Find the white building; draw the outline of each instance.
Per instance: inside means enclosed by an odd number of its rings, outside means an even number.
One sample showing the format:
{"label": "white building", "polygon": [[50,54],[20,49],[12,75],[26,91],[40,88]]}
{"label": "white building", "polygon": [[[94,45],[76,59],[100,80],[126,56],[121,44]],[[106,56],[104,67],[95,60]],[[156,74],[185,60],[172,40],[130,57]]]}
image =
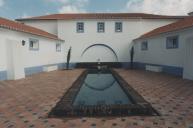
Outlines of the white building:
{"label": "white building", "polygon": [[[0,80],[10,80],[23,78],[27,75],[29,75],[35,73],[41,72],[44,70],[46,70],[46,66],[51,65],[55,65],[59,66],[56,68],[62,68],[64,61],[64,57],[63,40],[60,39],[56,36],[52,34],[46,32],[39,29],[24,25],[20,23],[14,22],[6,19],[0,18],[0,73]],[[56,51],[56,44],[57,46],[58,47],[62,47],[57,49],[59,51]]]}
{"label": "white building", "polygon": [[65,51],[67,51],[71,45],[72,47],[72,56],[71,63],[76,65],[80,65],[80,63],[86,64],[88,65],[92,64],[100,59],[101,62],[108,62],[109,64],[120,65],[128,66],[130,59],[130,55],[129,50],[133,39],[137,38],[144,33],[154,29],[158,27],[166,25],[182,19],[185,17],[183,16],[163,16],[147,14],[137,13],[128,13],[112,14],[108,13],[106,14],[57,14],[45,16],[35,17],[24,19],[17,19],[21,22],[31,26],[36,27],[49,32],[50,33],[58,35],[59,38],[65,40]]}
{"label": "white building", "polygon": [[[130,63],[130,49],[134,44],[135,50],[134,60],[135,62],[135,67],[146,67],[152,69],[166,72],[181,76],[183,73],[182,59],[179,59],[176,55],[183,53],[179,51],[175,52],[169,51],[164,51],[165,59],[159,56],[161,53],[156,52],[162,48],[159,45],[154,47],[152,42],[152,46],[149,38],[138,38],[142,35],[157,28],[173,23],[186,19],[189,16],[167,16],[137,13],[104,13],[99,14],[56,14],[16,20],[23,23],[21,24],[14,22],[20,26],[26,26],[32,28],[37,29],[34,34],[29,30],[26,32],[16,28],[10,30],[10,24],[5,27],[1,27],[0,36],[3,35],[0,42],[2,55],[3,60],[0,64],[0,80],[22,78],[28,75],[46,70],[52,70],[60,68],[63,68],[66,62],[66,58],[69,47],[72,47],[71,66],[76,67],[85,67],[96,64],[97,60],[103,63],[115,66],[124,67],[128,67]],[[32,38],[32,42],[38,40],[39,47],[38,50],[30,50],[30,42]],[[145,41],[148,42],[148,51],[141,51],[141,42]],[[15,62],[13,57],[9,57],[11,52],[15,56],[19,56],[19,63]],[[14,78],[9,75],[14,70],[22,69],[16,74]],[[46,33],[48,35],[42,34],[37,34],[37,30]],[[15,66],[9,66],[12,61],[14,61]],[[9,46],[9,44],[17,44],[20,46]],[[56,47],[56,46],[62,49],[57,52]],[[22,42],[26,42],[24,46],[22,46]],[[18,47],[16,48],[10,49],[10,47]],[[17,51],[22,51],[22,53],[17,53]],[[138,39],[133,42],[136,37]],[[159,40],[157,44],[161,44]],[[149,49],[153,47],[153,49]]]}
{"label": "white building", "polygon": [[145,34],[139,37],[138,39],[134,40],[135,54],[135,63],[134,65],[138,68],[140,68],[150,70],[160,71],[180,76],[184,76],[182,77],[188,79],[193,79],[193,17],[188,17],[188,18],[176,22],[156,29]]}

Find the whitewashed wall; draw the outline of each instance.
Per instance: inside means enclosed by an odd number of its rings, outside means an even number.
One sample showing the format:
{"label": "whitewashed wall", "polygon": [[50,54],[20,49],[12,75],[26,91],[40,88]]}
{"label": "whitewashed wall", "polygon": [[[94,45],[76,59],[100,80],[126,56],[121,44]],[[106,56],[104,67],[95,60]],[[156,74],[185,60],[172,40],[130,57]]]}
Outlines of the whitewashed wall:
{"label": "whitewashed wall", "polygon": [[158,28],[165,25],[178,21],[180,19],[141,19],[141,23],[140,32],[141,32],[139,36],[154,29]]}
{"label": "whitewashed wall", "polygon": [[[139,40],[134,43],[135,49],[135,58],[134,56],[135,62],[160,65],[167,66],[183,68],[184,67],[184,63],[185,51],[186,41],[188,38],[193,36],[193,29],[191,28],[189,29],[183,30],[169,33],[163,34],[153,37],[147,39]],[[170,36],[175,36],[178,35],[179,37],[179,48],[175,49],[167,49],[166,46],[166,38]],[[146,51],[142,51],[141,48],[141,42],[143,42],[144,41],[148,41],[148,50]]]}
{"label": "whitewashed wall", "polygon": [[[60,52],[56,52],[56,43],[58,43],[58,41],[38,36],[28,34],[14,31],[12,31],[5,29],[0,29],[0,55],[1,59],[0,64],[0,71],[6,71],[7,69],[7,61],[8,57],[6,49],[6,44],[9,43],[9,40],[14,41],[20,43],[20,45],[22,45],[21,41],[23,40],[27,41],[26,42],[25,46],[22,46],[21,51],[22,49],[22,57],[24,68],[38,67],[46,65],[57,64],[63,63],[65,62],[64,57],[65,56],[64,51],[64,43],[62,43],[62,51]],[[37,51],[30,51],[29,48],[29,38],[38,39],[39,41],[39,50]]]}
{"label": "whitewashed wall", "polygon": [[[66,48],[72,46],[72,62],[82,62],[83,60],[81,56],[80,56],[84,49],[88,47],[93,44],[97,44],[100,43],[105,44],[109,46],[114,49],[114,50],[117,54],[120,63],[121,62],[128,62],[130,61],[130,57],[129,53],[130,45],[133,39],[137,38],[139,36],[143,33],[156,28],[170,23],[175,21],[177,21],[173,19],[169,20],[168,19],[164,20],[158,20],[154,21],[153,19],[151,20],[133,19],[129,19],[127,20],[80,20],[66,21],[62,20],[58,21],[58,34],[59,38],[65,39],[66,43]],[[85,33],[76,33],[76,23],[78,22],[84,22],[85,29]],[[121,21],[123,24],[123,32],[119,33],[115,33],[115,22],[117,21]],[[98,33],[97,30],[97,22],[105,22],[105,33]],[[97,56],[96,55],[93,49],[93,53],[90,52],[90,59],[87,55],[87,62],[89,62],[93,61],[93,56]],[[103,60],[109,60],[109,55],[108,57],[104,52],[103,57],[106,55],[106,59]]]}
{"label": "whitewashed wall", "polygon": [[[5,38],[2,38],[1,34],[0,37],[1,35],[0,40],[0,71],[5,71],[6,69],[6,49]],[[3,29],[0,29],[0,34],[2,30]]]}
{"label": "whitewashed wall", "polygon": [[[115,52],[116,52],[118,56],[119,62],[128,62],[130,59],[129,51],[132,40],[149,31],[154,29],[171,23],[177,21],[177,19],[124,19],[118,20],[120,19],[114,20],[96,20],[98,19],[88,20],[83,19],[81,20],[54,20],[33,20],[21,21],[26,24],[43,29],[44,30],[54,34],[58,34],[59,38],[64,39],[66,42],[66,47],[65,51],[68,51],[69,46],[72,46],[72,61],[70,62],[82,62],[86,60],[84,58],[87,58],[87,62],[93,62],[93,55],[95,59],[100,57],[99,53],[94,54],[96,53],[94,53],[95,48],[93,48],[93,53],[89,52],[90,56],[91,57],[87,56],[83,58],[81,57],[81,53],[85,50],[84,49],[93,44],[105,44],[113,48]],[[84,22],[85,28],[85,32],[83,33],[76,33],[76,23],[79,22]],[[115,22],[120,20],[123,24],[123,32],[119,33],[115,33]],[[97,30],[97,22],[105,22],[105,33],[98,33]],[[109,51],[108,55],[104,56],[101,58],[103,62],[109,62],[113,60],[113,58],[109,59],[111,53]],[[99,52],[104,55],[107,53],[103,52]]]}
{"label": "whitewashed wall", "polygon": [[[81,62],[83,61],[81,55],[84,50],[91,45],[96,44],[105,44],[111,47],[117,53],[119,61],[122,62],[127,62],[129,59],[129,44],[133,38],[138,36],[139,31],[135,28],[140,25],[139,24],[139,20],[138,20],[132,19],[134,20],[125,21],[121,22],[123,23],[123,32],[119,33],[115,33],[115,21],[104,21],[105,23],[105,32],[103,33],[98,33],[97,30],[97,22],[103,22],[103,20],[92,20],[64,21],[58,21],[58,34],[59,38],[65,39],[66,47],[67,48],[71,46],[72,46],[72,62]],[[77,33],[76,30],[76,23],[79,22],[84,22],[85,29],[85,33]],[[94,55],[95,57],[97,53],[95,55],[94,49],[93,52],[90,52],[90,57],[87,56],[87,62],[93,61],[92,60]],[[109,60],[105,53],[101,53],[103,54],[103,59],[106,55],[106,60]]]}
{"label": "whitewashed wall", "polygon": [[27,25],[35,27],[43,30],[53,34],[56,35],[57,35],[57,21],[55,20],[27,20],[22,23],[25,23]]}

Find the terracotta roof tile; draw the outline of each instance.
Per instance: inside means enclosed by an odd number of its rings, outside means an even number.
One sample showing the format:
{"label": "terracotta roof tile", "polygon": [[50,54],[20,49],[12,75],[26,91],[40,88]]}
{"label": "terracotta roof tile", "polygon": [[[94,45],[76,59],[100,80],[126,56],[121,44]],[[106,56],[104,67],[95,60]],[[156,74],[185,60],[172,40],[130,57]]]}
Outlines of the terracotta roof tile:
{"label": "terracotta roof tile", "polygon": [[24,24],[13,21],[6,19],[0,17],[0,27],[3,28],[4,28],[17,31],[28,33],[35,35],[41,36],[52,39],[57,40],[62,40],[60,39],[55,35],[51,34],[47,32],[33,27],[26,25],[24,25]]}
{"label": "terracotta roof tile", "polygon": [[135,18],[152,19],[180,19],[186,17],[184,16],[171,16],[157,15],[141,13],[78,13],[76,14],[55,14],[42,16],[34,17],[29,18],[17,19],[18,21],[27,20],[57,20],[61,19],[65,20],[78,19],[126,19]]}
{"label": "terracotta roof tile", "polygon": [[193,27],[193,17],[191,16],[189,17],[188,17],[182,20],[180,20],[174,23],[172,23],[168,25],[157,28],[147,33],[146,33],[138,38],[134,40],[148,38],[154,36],[164,33],[171,32],[179,30],[184,29],[191,27]]}

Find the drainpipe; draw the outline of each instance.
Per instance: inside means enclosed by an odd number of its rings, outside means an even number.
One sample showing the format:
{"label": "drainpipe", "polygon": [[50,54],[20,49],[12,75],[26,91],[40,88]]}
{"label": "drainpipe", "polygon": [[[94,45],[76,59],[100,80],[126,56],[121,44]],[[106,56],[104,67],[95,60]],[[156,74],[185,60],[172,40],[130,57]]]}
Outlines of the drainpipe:
{"label": "drainpipe", "polygon": [[133,45],[130,51],[130,69],[133,69],[133,65],[134,55],[134,47]]}

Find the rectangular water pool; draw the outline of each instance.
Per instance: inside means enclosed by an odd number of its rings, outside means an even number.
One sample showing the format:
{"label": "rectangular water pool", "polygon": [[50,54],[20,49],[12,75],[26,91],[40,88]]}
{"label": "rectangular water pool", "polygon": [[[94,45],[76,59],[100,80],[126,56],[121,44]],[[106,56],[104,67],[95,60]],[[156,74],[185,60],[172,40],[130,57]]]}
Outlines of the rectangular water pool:
{"label": "rectangular water pool", "polygon": [[124,116],[145,115],[159,115],[152,107],[149,103],[144,100],[142,96],[141,96],[118,75],[115,71],[111,70],[105,70],[101,71],[95,70],[85,70],[80,76],[74,83],[71,88],[67,91],[61,99],[49,114],[49,117],[72,117],[77,116],[75,117],[82,116]]}
{"label": "rectangular water pool", "polygon": [[86,77],[83,84],[80,89],[80,90],[77,95],[74,102],[73,101],[73,106],[86,105],[106,105],[125,104],[132,104],[132,102],[131,100],[123,90],[117,81],[114,77],[110,72],[89,72]]}

